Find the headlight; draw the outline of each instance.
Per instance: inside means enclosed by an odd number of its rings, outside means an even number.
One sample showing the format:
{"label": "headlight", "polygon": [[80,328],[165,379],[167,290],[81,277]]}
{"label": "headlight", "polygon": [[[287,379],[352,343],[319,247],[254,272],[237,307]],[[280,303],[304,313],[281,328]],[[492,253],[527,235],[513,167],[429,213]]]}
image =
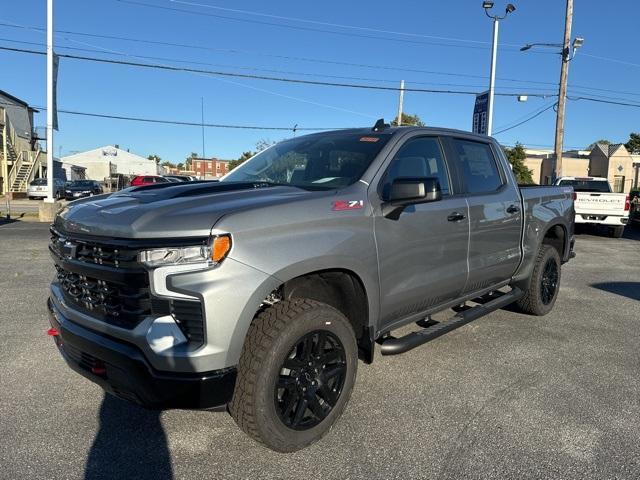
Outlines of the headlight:
{"label": "headlight", "polygon": [[141,251],[138,258],[141,263],[149,267],[154,267],[170,265],[195,264],[202,264],[206,266],[212,266],[217,264],[225,259],[231,248],[231,238],[229,234],[215,236],[209,241],[207,245],[180,247],[168,247]]}

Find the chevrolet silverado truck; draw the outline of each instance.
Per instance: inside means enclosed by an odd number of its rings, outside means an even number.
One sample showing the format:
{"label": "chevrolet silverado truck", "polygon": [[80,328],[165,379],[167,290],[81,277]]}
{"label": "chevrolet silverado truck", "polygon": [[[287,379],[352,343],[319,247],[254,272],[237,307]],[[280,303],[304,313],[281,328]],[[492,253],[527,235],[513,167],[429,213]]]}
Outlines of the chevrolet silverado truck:
{"label": "chevrolet silverado truck", "polygon": [[[49,289],[50,334],[70,367],[116,396],[149,408],[227,409],[243,431],[273,450],[287,452],[303,448],[323,436],[343,412],[354,385],[358,360],[371,364],[377,342],[382,355],[400,354],[513,302],[525,313],[545,316],[553,307],[558,294],[562,264],[573,256],[573,190],[562,186],[519,188],[500,145],[491,138],[448,129],[405,127],[392,128],[378,120],[375,127],[319,133],[283,141],[259,153],[217,182],[163,183],[70,202],[52,223],[50,249],[57,273]],[[413,332],[397,337],[392,332],[408,324],[414,324]],[[436,323],[430,314],[451,310],[449,318]]]}
{"label": "chevrolet silverado truck", "polygon": [[595,177],[559,177],[555,183],[560,186],[569,186],[573,188],[575,193],[575,224],[599,225],[608,227],[609,235],[615,238],[621,238],[629,221],[630,211],[630,196],[624,193],[613,193],[607,178]]}

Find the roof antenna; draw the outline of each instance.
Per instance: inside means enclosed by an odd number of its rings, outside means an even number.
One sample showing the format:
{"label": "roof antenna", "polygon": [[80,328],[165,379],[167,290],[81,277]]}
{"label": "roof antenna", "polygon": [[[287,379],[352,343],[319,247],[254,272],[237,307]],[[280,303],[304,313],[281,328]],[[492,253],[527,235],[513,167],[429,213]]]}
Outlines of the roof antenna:
{"label": "roof antenna", "polygon": [[385,123],[383,118],[379,118],[372,129],[375,132],[385,130],[385,129],[390,127],[390,125]]}

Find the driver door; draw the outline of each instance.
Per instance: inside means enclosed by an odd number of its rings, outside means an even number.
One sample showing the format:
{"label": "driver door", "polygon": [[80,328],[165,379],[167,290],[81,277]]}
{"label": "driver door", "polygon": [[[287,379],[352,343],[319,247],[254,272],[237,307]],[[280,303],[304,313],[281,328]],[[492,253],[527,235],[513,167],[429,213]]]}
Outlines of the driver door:
{"label": "driver door", "polygon": [[406,140],[396,151],[384,174],[380,177],[378,192],[384,192],[395,178],[408,177],[436,177],[439,181],[443,196],[442,200],[407,206],[397,219],[385,218],[378,208],[374,218],[374,229],[378,252],[380,284],[380,329],[397,324],[434,306],[457,298],[464,288],[468,273],[467,259],[469,235],[468,210],[464,197],[455,193],[439,138],[431,136],[417,136]]}

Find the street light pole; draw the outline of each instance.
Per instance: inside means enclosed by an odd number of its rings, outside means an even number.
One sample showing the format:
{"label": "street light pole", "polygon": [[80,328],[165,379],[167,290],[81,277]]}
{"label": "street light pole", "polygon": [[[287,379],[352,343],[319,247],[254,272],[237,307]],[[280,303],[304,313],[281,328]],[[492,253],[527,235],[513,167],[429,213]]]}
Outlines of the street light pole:
{"label": "street light pole", "polygon": [[53,164],[54,146],[53,138],[54,116],[54,83],[53,85],[54,75],[53,26],[53,0],[47,0],[47,47],[46,51],[47,55],[47,111],[46,134],[47,156],[47,185],[48,193],[45,202],[50,203],[54,203],[54,168]]}
{"label": "street light pole", "polygon": [[553,183],[558,177],[562,175],[562,160],[564,133],[565,111],[566,104],[567,84],[570,55],[570,49],[573,9],[573,0],[567,0],[564,37],[562,53],[562,59],[557,112],[554,151],[555,149],[554,160]]}
{"label": "street light pole", "polygon": [[499,18],[494,16],[493,33],[493,38],[491,59],[490,72],[489,95],[487,109],[487,135],[491,136],[492,132],[494,103],[495,79],[497,54],[499,27]]}
{"label": "street light pole", "polygon": [[487,16],[493,20],[493,37],[491,58],[489,90],[487,105],[487,131],[486,133],[489,137],[492,133],[494,104],[495,78],[497,59],[499,24],[500,20],[504,19],[509,14],[516,10],[515,6],[512,4],[507,4],[504,15],[490,15],[488,11],[494,7],[494,1],[483,1],[482,5]]}

